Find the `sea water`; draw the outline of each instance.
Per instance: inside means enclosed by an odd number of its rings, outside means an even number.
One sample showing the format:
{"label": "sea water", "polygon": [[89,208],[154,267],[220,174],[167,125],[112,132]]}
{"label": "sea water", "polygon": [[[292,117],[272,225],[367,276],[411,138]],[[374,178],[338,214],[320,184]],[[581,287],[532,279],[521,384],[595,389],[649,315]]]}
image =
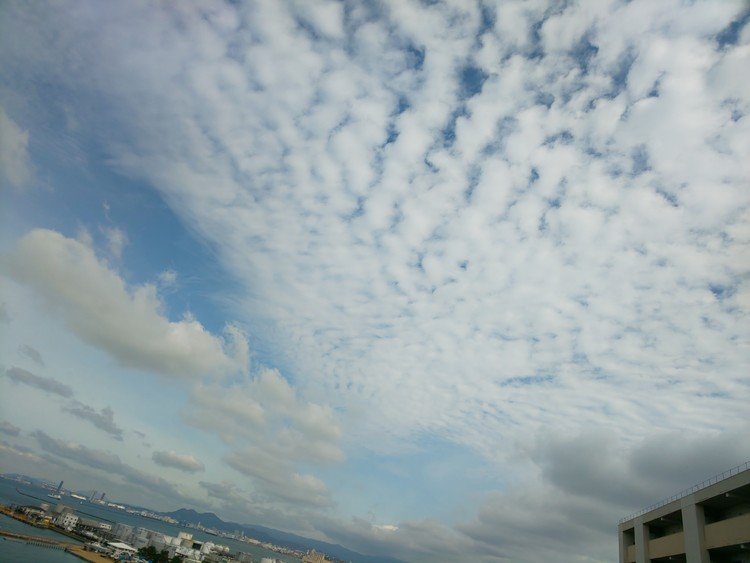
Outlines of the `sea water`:
{"label": "sea water", "polygon": [[[39,506],[40,501],[20,494],[18,490],[43,500],[52,506],[57,503],[61,503],[71,508],[84,517],[93,517],[137,527],[141,527],[172,536],[177,536],[179,532],[184,531],[192,534],[195,539],[201,541],[210,541],[216,544],[228,546],[233,554],[242,551],[259,559],[264,557],[279,560],[285,563],[299,563],[300,559],[278,553],[256,546],[227,538],[213,536],[197,530],[183,527],[152,519],[65,496],[60,500],[47,497],[48,491],[40,487],[22,484],[0,477],[0,503],[7,505],[14,504]],[[32,527],[7,517],[4,518],[32,530],[31,532],[19,532],[31,535],[45,536],[52,533],[56,539],[72,543],[76,540],[52,531]],[[4,559],[4,548],[0,546],[0,563],[17,559]],[[40,551],[54,551],[44,548],[39,548]],[[67,557],[74,557],[70,555],[55,551]],[[32,558],[24,561],[36,561]],[[58,561],[70,561],[66,558]],[[17,531],[6,527],[10,531]],[[46,563],[47,560],[38,559]],[[50,562],[59,560],[51,559]],[[73,560],[80,562],[77,558]]]}
{"label": "sea water", "polygon": [[[80,559],[62,550],[52,549],[0,536],[0,563],[25,563],[29,562],[42,563],[80,563]],[[3,514],[0,514],[0,529],[7,531],[23,534],[47,537],[70,543],[75,543],[72,539],[49,530],[40,529],[20,522]]]}

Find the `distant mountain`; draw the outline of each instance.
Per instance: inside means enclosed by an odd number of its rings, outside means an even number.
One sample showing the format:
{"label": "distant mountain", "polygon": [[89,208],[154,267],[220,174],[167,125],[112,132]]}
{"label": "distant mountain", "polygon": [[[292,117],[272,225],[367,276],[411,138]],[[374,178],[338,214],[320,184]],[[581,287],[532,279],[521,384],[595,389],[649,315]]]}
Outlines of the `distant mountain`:
{"label": "distant mountain", "polygon": [[250,525],[224,521],[212,512],[199,513],[194,510],[182,508],[172,512],[162,513],[181,522],[196,524],[200,523],[206,527],[228,532],[240,531],[251,537],[263,542],[273,543],[277,545],[304,551],[311,549],[318,551],[345,561],[350,561],[354,563],[404,563],[396,558],[365,555],[355,552],[337,544],[333,544],[304,537],[259,525]]}
{"label": "distant mountain", "polygon": [[5,473],[0,476],[4,478],[16,481],[25,481],[31,483],[36,486],[40,486],[42,487],[54,485],[50,480],[42,479],[23,474],[11,473]]}

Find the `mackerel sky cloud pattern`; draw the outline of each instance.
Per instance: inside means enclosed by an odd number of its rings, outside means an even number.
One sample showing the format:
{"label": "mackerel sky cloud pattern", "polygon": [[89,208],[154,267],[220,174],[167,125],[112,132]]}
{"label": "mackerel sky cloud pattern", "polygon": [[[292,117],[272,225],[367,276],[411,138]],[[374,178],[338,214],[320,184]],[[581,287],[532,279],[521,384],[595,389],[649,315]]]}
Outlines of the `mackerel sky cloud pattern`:
{"label": "mackerel sky cloud pattern", "polygon": [[[4,148],[1,198],[20,212],[1,232],[0,263],[4,291],[4,330],[34,322],[50,323],[107,368],[87,376],[93,385],[136,385],[171,398],[164,413],[129,420],[125,398],[80,399],[112,410],[85,414],[116,421],[122,450],[104,435],[96,446],[80,451],[81,440],[4,415],[28,445],[73,462],[75,451],[114,457],[120,474],[177,501],[197,497],[236,520],[273,525],[359,550],[414,561],[472,559],[483,561],[613,561],[616,518],[750,457],[740,437],[748,431],[750,303],[750,11],[741,1],[397,2],[236,2],[9,4],[0,8],[0,137]],[[62,363],[61,384],[84,389],[76,359],[26,331],[2,347],[3,357],[27,371]],[[143,479],[136,455],[154,476],[166,464],[176,484]],[[154,453],[129,440],[134,426],[148,434]],[[601,483],[609,474],[627,494],[613,495]],[[647,460],[657,447],[671,453],[659,466]],[[127,323],[112,323],[108,310],[130,311]],[[84,299],[93,292],[105,308]]]}

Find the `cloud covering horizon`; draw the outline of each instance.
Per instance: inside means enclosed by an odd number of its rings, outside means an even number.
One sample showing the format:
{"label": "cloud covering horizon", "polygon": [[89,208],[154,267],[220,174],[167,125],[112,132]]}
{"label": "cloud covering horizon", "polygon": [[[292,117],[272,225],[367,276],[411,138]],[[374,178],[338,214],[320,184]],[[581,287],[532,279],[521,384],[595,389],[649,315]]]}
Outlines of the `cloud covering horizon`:
{"label": "cloud covering horizon", "polygon": [[[32,448],[53,467],[85,456],[96,470],[115,471],[121,491],[157,491],[161,502],[200,502],[227,515],[341,543],[349,548],[411,561],[454,560],[465,553],[480,561],[613,561],[616,518],[750,457],[740,438],[748,432],[750,267],[750,28],[743,2],[435,2],[398,2],[117,3],[105,7],[88,1],[67,6],[6,4],[0,21],[0,198],[15,213],[1,230],[2,332],[19,331],[3,345],[3,388],[30,402],[77,398],[63,408],[95,444],[24,418],[8,400],[3,454],[22,467]],[[139,392],[147,396],[133,414],[128,407]]]}

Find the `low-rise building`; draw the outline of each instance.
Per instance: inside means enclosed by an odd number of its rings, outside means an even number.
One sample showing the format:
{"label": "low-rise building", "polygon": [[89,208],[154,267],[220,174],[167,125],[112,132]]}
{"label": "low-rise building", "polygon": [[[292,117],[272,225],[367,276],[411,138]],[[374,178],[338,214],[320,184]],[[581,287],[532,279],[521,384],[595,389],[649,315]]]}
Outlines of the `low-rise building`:
{"label": "low-rise building", "polygon": [[134,527],[123,523],[118,523],[113,526],[112,532],[112,536],[125,543],[130,543],[132,539]]}
{"label": "low-rise building", "polygon": [[105,522],[89,518],[79,518],[77,525],[77,529],[93,533],[98,536],[102,536],[103,535],[108,537],[112,529],[112,524]]}
{"label": "low-rise building", "polygon": [[18,512],[20,512],[26,516],[29,519],[33,521],[38,521],[43,519],[46,515],[45,511],[40,508],[33,506],[22,506],[18,508]]}
{"label": "low-rise building", "polygon": [[135,555],[138,551],[134,547],[122,542],[108,542],[108,546],[111,551],[111,555],[114,559],[118,559],[124,555],[129,556]]}
{"label": "low-rise building", "polygon": [[60,514],[54,519],[54,523],[59,527],[67,530],[71,530],[76,527],[79,521],[79,516],[71,511],[67,511]]}
{"label": "low-rise building", "polygon": [[675,563],[750,563],[750,468],[750,461],[624,519],[618,525],[620,563],[660,563],[669,561]]}

